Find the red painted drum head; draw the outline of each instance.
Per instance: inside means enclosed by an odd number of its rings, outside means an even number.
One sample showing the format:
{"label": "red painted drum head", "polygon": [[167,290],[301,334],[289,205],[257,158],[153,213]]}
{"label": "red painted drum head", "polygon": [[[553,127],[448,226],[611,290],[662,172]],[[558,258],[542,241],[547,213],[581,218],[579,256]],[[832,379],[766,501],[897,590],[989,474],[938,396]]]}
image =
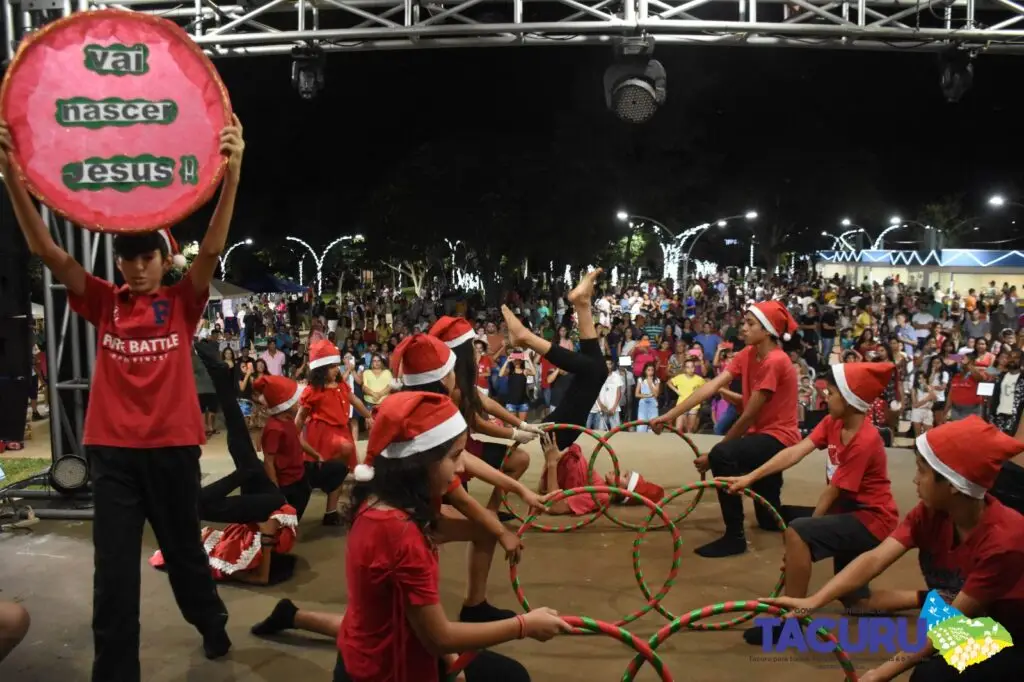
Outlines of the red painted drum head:
{"label": "red painted drum head", "polygon": [[112,232],[140,232],[171,226],[187,217],[212,197],[227,165],[219,150],[219,131],[232,121],[229,97],[212,63],[178,26],[162,18],[116,10],[102,10],[76,14],[50,24],[24,41],[9,68],[0,91],[0,114],[9,126],[14,140],[13,170],[20,173],[30,191],[53,210],[87,229]]}

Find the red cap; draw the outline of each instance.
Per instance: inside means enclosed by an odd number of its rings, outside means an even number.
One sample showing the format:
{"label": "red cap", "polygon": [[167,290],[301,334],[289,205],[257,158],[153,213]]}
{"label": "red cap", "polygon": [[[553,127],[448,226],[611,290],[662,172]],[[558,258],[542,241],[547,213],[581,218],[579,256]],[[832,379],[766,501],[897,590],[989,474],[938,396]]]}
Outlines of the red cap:
{"label": "red cap", "polygon": [[774,300],[754,304],[747,309],[754,315],[769,334],[785,341],[789,341],[797,330],[797,323],[784,305]]}
{"label": "red cap", "polygon": [[840,363],[832,366],[832,370],[835,381],[840,393],[846,402],[860,412],[866,412],[870,409],[871,405],[882,393],[889,384],[896,367],[893,363],[862,362]]}
{"label": "red cap", "polygon": [[475,339],[476,334],[472,326],[466,319],[460,317],[444,316],[436,321],[429,331],[430,335],[441,340],[450,348],[454,348],[468,341]]}
{"label": "red cap", "polygon": [[268,413],[272,415],[285,412],[297,403],[303,389],[292,379],[285,377],[269,375],[265,375],[256,379],[253,385],[253,390],[257,393],[262,395],[268,407]]}
{"label": "red cap", "polygon": [[1005,434],[976,415],[971,415],[964,419],[943,424],[916,438],[917,449],[930,467],[949,481],[958,491],[975,499],[982,499],[995,482],[1004,463],[1024,451],[1024,444]]}
{"label": "red cap", "polygon": [[408,391],[393,394],[387,397],[374,412],[374,427],[371,431],[366,452],[365,462],[354,467],[354,475],[357,481],[365,482],[374,479],[373,461],[378,456],[388,459],[400,459],[426,451],[454,439],[467,430],[467,424],[453,401],[446,396],[428,392]]}
{"label": "red cap", "polygon": [[456,360],[455,356],[451,349],[438,339],[422,333],[418,333],[406,338],[396,347],[391,356],[391,372],[405,386],[411,387],[439,381],[452,371]]}
{"label": "red cap", "polygon": [[340,352],[335,344],[328,340],[324,339],[313,343],[310,349],[310,356],[309,367],[311,370],[321,367],[341,364]]}

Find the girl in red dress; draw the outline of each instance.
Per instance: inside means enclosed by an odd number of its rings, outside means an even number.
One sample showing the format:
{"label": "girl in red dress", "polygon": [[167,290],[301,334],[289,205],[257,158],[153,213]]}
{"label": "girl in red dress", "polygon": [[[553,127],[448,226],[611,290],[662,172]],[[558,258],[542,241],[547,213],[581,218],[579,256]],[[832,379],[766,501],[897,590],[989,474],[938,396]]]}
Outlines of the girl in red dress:
{"label": "girl in red dress", "polygon": [[337,346],[324,339],[313,344],[310,350],[310,366],[309,383],[299,399],[300,408],[296,418],[296,427],[300,430],[302,447],[307,456],[307,474],[312,487],[323,490],[328,496],[323,525],[339,526],[338,505],[342,484],[348,473],[356,464],[356,450],[349,424],[350,405],[364,418],[368,428],[372,428],[373,418],[369,410],[340,377],[341,358]]}
{"label": "girl in red dress", "polygon": [[481,651],[464,672],[466,682],[527,682],[531,678],[520,663],[485,649],[526,636],[543,642],[569,629],[554,610],[543,608],[488,624],[450,622],[440,604],[437,545],[444,540],[446,518],[441,513],[441,500],[461,472],[467,425],[457,406],[445,395],[410,391],[389,396],[377,409],[377,425],[370,435],[363,478],[371,477],[354,488],[344,523],[350,524],[346,557],[346,580],[349,592],[348,606],[337,640],[339,653],[334,682],[441,682],[446,668],[461,651]]}

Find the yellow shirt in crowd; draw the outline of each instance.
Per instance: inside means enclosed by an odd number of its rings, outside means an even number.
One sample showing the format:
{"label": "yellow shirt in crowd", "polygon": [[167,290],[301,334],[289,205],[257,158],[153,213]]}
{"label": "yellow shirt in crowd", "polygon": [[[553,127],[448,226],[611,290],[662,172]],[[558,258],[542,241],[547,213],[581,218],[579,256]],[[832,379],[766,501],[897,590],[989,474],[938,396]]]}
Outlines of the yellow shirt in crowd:
{"label": "yellow shirt in crowd", "polygon": [[[705,379],[698,375],[686,375],[685,373],[677,375],[670,380],[672,387],[677,391],[678,395],[677,404],[681,403],[696,391],[700,387],[705,383]],[[694,409],[699,408],[698,404]]]}

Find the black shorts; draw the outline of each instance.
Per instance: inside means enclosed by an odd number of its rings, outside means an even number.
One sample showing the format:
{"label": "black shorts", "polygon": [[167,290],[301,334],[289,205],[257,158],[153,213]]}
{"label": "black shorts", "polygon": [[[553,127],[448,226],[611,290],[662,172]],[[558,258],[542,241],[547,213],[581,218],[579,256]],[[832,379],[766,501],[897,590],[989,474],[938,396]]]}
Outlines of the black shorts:
{"label": "black shorts", "polygon": [[501,464],[509,447],[503,443],[487,442],[483,442],[482,452],[479,458],[493,468],[500,470]]}
{"label": "black shorts", "polygon": [[[793,519],[789,527],[807,544],[814,562],[829,558],[833,558],[833,570],[837,574],[858,556],[875,548],[881,542],[851,513],[843,513]],[[847,605],[866,598],[870,595],[870,588],[866,585],[842,597],[840,601]]]}
{"label": "black shorts", "polygon": [[216,394],[198,394],[200,408],[202,413],[217,413],[219,410],[219,403]]}
{"label": "black shorts", "polygon": [[346,464],[340,460],[331,460],[322,462],[305,461],[306,479],[312,489],[317,489],[329,494],[340,487],[349,473]]}

